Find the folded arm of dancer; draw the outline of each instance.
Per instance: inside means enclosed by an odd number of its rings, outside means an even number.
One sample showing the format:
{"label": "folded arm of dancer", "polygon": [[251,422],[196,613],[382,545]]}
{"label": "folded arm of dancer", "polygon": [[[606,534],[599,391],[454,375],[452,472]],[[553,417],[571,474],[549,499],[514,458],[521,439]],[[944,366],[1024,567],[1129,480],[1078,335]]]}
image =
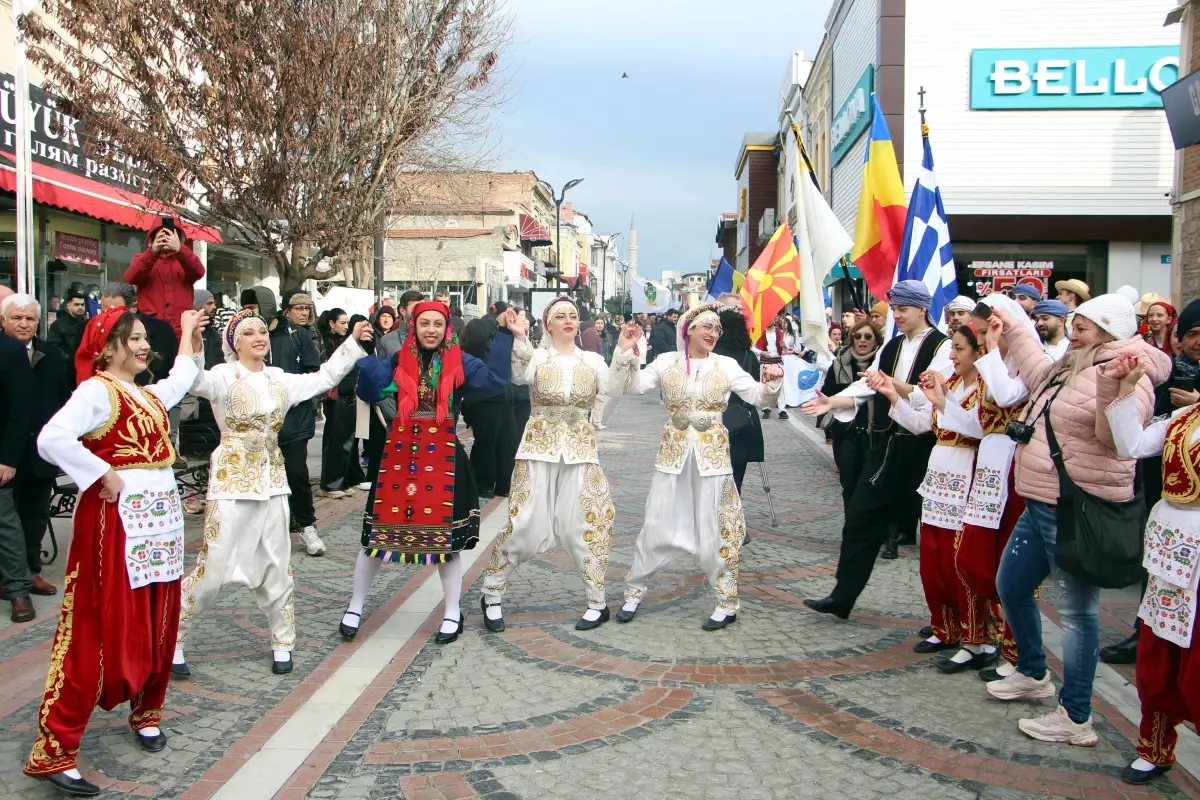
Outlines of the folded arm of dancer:
{"label": "folded arm of dancer", "polygon": [[[317,372],[302,374],[288,374],[277,368],[272,370],[273,378],[283,384],[288,392],[288,403],[293,406],[329,391],[340,383],[368,353],[355,338],[349,336],[329,359],[323,363]],[[206,371],[202,369],[203,352],[192,357],[201,368],[190,388],[190,394],[223,405],[230,383],[237,378],[237,372],[218,368]],[[363,363],[380,364],[377,360]]]}
{"label": "folded arm of dancer", "polygon": [[[833,397],[829,398],[834,411],[834,417],[837,421],[847,423],[853,422],[860,404],[876,393],[868,384],[865,378],[860,378]],[[948,377],[954,374],[953,365],[950,360],[951,345],[948,339],[937,348],[928,369]],[[917,340],[911,345],[906,341],[902,346],[901,363],[909,351],[913,354],[908,358],[909,365],[916,355],[921,340]],[[878,371],[880,367],[880,360],[883,349],[882,346],[876,353],[868,372]],[[919,390],[915,390],[913,394],[919,394]],[[897,371],[907,372],[907,369]]]}
{"label": "folded arm of dancer", "polygon": [[[657,358],[643,369],[639,369],[639,361],[632,350],[625,351],[619,349],[614,353],[612,365],[614,374],[610,380],[614,394],[642,394],[660,388],[663,373],[674,364],[685,357],[681,352],[669,353]],[[731,359],[724,359],[723,368],[731,380],[730,391],[746,402],[757,407],[775,404],[783,388],[783,378],[776,378],[766,383],[762,383],[746,372]]]}
{"label": "folded arm of dancer", "polygon": [[976,368],[983,379],[996,405],[1002,408],[1010,408],[1026,401],[1029,396],[1029,391],[1024,381],[1018,376],[1011,373],[999,350],[991,350],[975,362]]}
{"label": "folded arm of dancer", "polygon": [[[932,418],[933,406],[922,392],[918,389],[912,392],[908,398],[899,397],[892,405],[889,414],[895,421],[907,430],[914,434],[924,434],[932,431]],[[946,403],[948,408],[952,403]]]}
{"label": "folded arm of dancer", "polygon": [[[464,381],[459,390],[463,396],[478,392],[503,392],[511,380],[517,382],[511,366],[515,363],[514,336],[506,328],[498,328],[486,362],[465,353],[462,354]],[[356,393],[359,398],[368,403],[378,403],[385,397],[394,381],[393,376],[397,355],[393,355],[390,364],[375,359],[364,361],[358,365],[360,369]]]}

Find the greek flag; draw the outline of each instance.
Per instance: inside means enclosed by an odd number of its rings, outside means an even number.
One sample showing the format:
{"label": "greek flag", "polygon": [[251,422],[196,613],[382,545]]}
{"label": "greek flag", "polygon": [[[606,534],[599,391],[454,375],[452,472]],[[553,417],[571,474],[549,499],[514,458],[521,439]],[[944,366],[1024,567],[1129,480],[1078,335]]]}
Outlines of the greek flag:
{"label": "greek flag", "polygon": [[906,222],[896,272],[895,282],[903,280],[919,280],[925,283],[932,296],[931,316],[935,325],[944,330],[943,308],[958,295],[955,270],[947,219],[935,174],[928,126],[922,123],[923,159],[908,206]]}

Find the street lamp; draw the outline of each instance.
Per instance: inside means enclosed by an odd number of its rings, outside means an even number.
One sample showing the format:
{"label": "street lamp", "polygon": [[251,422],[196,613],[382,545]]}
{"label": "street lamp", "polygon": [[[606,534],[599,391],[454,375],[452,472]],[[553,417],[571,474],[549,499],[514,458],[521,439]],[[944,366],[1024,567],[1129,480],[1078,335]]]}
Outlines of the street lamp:
{"label": "street lamp", "polygon": [[564,200],[566,192],[583,182],[584,179],[574,179],[569,181],[563,186],[560,194],[556,198],[553,187],[547,181],[540,181],[549,191],[556,210],[556,281],[561,284],[562,265],[561,260],[561,206]]}
{"label": "street lamp", "polygon": [[596,239],[602,242],[602,251],[600,259],[601,272],[600,273],[600,280],[599,307],[602,314],[604,311],[604,293],[607,262],[606,256],[607,251],[614,241],[620,235],[620,231],[606,237],[596,235]]}
{"label": "street lamp", "polygon": [[628,292],[627,279],[630,261],[617,259],[617,265],[622,277],[622,282],[621,301],[623,312],[625,308],[626,298],[629,298],[629,305],[628,316],[632,318],[633,312],[633,304]]}

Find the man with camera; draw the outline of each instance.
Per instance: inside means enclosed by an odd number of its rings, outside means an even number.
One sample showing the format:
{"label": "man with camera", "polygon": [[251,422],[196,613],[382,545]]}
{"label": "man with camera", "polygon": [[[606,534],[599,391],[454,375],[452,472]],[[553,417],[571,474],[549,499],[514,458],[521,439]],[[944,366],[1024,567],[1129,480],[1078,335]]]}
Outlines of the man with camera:
{"label": "man with camera", "polygon": [[806,607],[846,619],[869,580],[879,548],[885,547],[885,557],[896,558],[898,536],[915,530],[920,516],[921,498],[917,490],[923,479],[935,438],[931,433],[916,435],[896,423],[890,415],[891,402],[876,390],[881,381],[889,381],[901,397],[909,397],[921,373],[930,370],[949,376],[952,372],[949,338],[933,327],[929,312],[933,300],[923,282],[913,280],[897,282],[887,295],[900,336],[895,337],[880,349],[865,376],[831,398],[820,393],[801,409],[812,418],[831,412],[838,421],[852,423],[858,414],[868,415],[871,404],[875,405],[862,473],[847,502],[837,573],[837,584],[827,598],[804,600]]}
{"label": "man with camera", "polygon": [[192,308],[194,299],[193,288],[195,283],[206,275],[204,265],[184,242],[184,234],[173,217],[161,217],[161,223],[147,234],[146,241],[148,249],[136,256],[125,273],[124,280],[137,288],[139,309],[142,313],[169,323],[178,339],[181,328],[180,321],[183,312]]}

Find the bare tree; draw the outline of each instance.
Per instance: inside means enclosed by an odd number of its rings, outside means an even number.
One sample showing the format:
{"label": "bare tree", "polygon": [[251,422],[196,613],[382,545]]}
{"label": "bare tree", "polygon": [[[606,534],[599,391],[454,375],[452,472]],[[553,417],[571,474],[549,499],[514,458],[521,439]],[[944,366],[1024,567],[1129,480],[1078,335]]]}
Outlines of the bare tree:
{"label": "bare tree", "polygon": [[499,100],[493,74],[509,25],[496,0],[183,0],[147,5],[126,0],[48,0],[20,21],[31,58],[46,76],[46,89],[62,95],[88,135],[84,147],[101,154],[115,147],[150,176],[143,193],[271,258],[286,288],[306,279],[334,277],[376,231],[387,212],[410,201],[411,185],[398,177],[413,171],[461,168],[463,145],[477,143],[482,114]]}

